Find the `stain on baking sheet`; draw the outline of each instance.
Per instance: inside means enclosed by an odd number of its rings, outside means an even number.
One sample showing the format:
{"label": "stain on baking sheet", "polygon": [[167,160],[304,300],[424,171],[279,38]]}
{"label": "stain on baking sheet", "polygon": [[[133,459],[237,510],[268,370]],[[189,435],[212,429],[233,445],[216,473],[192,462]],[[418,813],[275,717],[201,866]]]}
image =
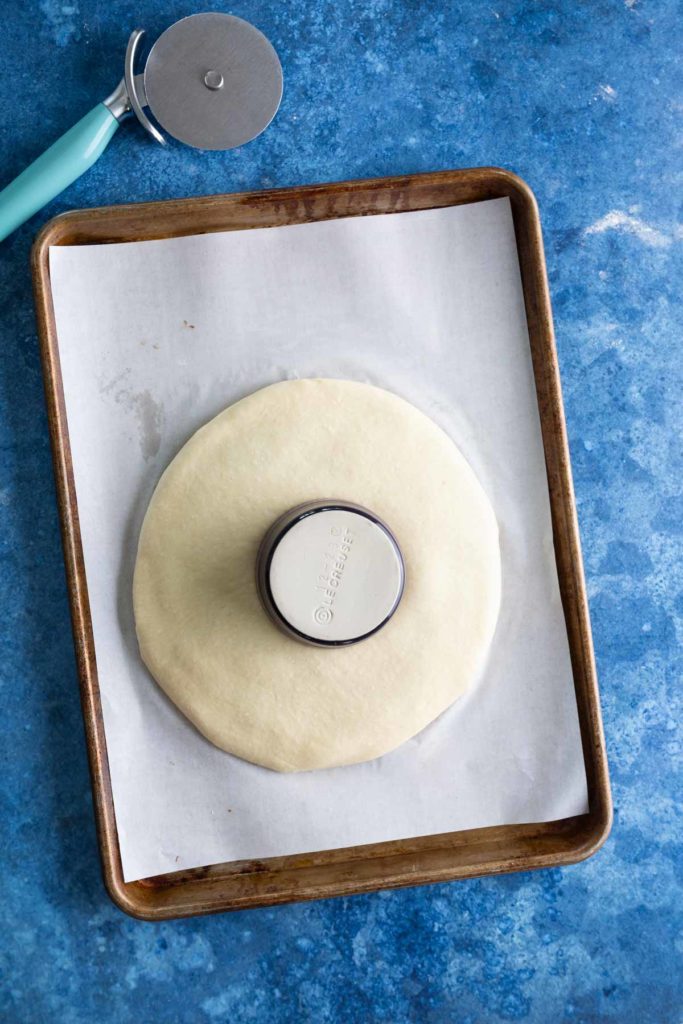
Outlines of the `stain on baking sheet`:
{"label": "stain on baking sheet", "polygon": [[133,393],[130,397],[130,404],[135,413],[139,430],[139,440],[142,453],[146,460],[152,458],[158,453],[161,443],[162,408],[147,389],[138,393]]}
{"label": "stain on baking sheet", "polygon": [[146,461],[155,457],[160,449],[164,416],[163,406],[156,401],[149,390],[135,391],[124,383],[130,375],[130,370],[126,370],[108,381],[100,380],[99,385],[100,395],[113,395],[114,401],[132,413],[135,418],[141,452]]}
{"label": "stain on baking sheet", "polygon": [[[100,394],[105,395],[110,394],[117,385],[122,383],[130,374],[130,370],[126,369],[117,374],[117,375],[109,380],[107,380],[102,377],[99,378],[99,390]],[[115,398],[117,402],[120,401],[120,397],[123,392],[116,392]]]}

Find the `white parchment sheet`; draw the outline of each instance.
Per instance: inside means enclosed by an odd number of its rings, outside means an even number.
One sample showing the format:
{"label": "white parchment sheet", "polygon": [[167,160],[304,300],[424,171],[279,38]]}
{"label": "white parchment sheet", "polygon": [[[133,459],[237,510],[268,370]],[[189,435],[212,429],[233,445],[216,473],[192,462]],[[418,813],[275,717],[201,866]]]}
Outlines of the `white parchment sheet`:
{"label": "white parchment sheet", "polygon": [[[500,199],[453,208],[137,243],[51,248],[52,286],[116,815],[126,880],[210,863],[332,848],[497,824],[550,820],[587,811],[586,785],[575,699],[554,559],[548,496],[510,202]],[[193,728],[158,689],[138,657],[130,589],[137,539],[146,508],[160,474],[189,436],[228,404],[269,383],[296,376],[328,376],[369,381],[409,399],[444,427],[468,458],[492,501],[501,529],[504,599],[488,664],[476,687],[423,732],[391,754],[361,766],[282,776],[217,750]]]}

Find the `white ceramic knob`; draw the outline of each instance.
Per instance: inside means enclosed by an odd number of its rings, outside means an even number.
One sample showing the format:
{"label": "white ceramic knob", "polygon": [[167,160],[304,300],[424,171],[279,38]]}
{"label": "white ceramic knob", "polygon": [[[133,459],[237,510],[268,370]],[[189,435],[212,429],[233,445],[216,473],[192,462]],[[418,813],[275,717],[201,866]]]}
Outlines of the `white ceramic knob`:
{"label": "white ceramic knob", "polygon": [[387,525],[369,510],[346,501],[314,501],[293,509],[276,521],[265,536],[259,552],[257,570],[259,590],[264,607],[275,623],[291,636],[314,645],[331,647],[352,644],[371,636],[387,623],[397,608],[403,592],[405,573],[403,559],[396,539]]}

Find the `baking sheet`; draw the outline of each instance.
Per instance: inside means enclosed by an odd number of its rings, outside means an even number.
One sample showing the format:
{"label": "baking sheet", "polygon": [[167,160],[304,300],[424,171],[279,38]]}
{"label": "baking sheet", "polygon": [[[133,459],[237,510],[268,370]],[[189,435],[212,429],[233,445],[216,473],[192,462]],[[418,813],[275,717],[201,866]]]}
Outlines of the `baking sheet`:
{"label": "baking sheet", "polygon": [[[221,861],[283,855],[492,825],[551,820],[587,811],[587,793],[575,697],[554,559],[546,478],[514,232],[507,198],[459,207],[137,243],[50,248],[50,271],[110,768],[125,881]],[[136,539],[148,501],[164,467],[195,429],[236,399],[273,381],[300,376],[330,376],[368,381],[399,393],[431,416],[457,441],[491,499],[501,528],[503,595],[500,619],[487,664],[476,687],[423,732],[391,754],[364,765],[296,775],[274,774],[213,748],[158,690],[138,656],[130,601]]]}

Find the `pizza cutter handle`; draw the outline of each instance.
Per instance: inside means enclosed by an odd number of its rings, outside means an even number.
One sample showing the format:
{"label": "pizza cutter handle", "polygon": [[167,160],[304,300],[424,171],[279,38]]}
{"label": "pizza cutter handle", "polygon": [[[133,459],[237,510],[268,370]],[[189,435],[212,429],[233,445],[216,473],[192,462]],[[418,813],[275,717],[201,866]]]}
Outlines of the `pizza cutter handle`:
{"label": "pizza cutter handle", "polygon": [[60,138],[0,192],[0,242],[66,188],[89,168],[99,157],[107,146],[119,125],[119,121],[104,103],[100,103]]}

